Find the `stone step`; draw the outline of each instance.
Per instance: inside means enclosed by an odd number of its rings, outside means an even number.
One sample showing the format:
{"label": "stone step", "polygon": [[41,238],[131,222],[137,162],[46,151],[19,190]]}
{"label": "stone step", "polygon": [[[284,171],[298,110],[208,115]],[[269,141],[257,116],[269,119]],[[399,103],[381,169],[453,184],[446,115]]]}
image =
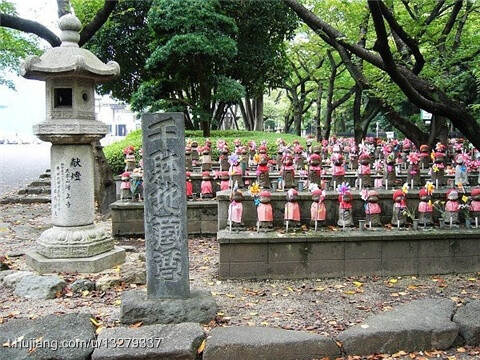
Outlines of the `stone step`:
{"label": "stone step", "polygon": [[335,358],[341,356],[340,348],[336,345],[335,340],[320,335],[304,332],[270,328],[242,326],[226,327],[215,328],[210,332],[203,357],[203,360],[216,360],[231,359],[254,360],[260,359],[265,360],[293,359],[302,360],[319,359],[324,357]]}
{"label": "stone step", "polygon": [[410,352],[434,349],[448,349],[453,345],[459,333],[457,324],[451,320],[456,305],[449,299],[423,299],[399,306],[390,311],[369,317],[361,324],[352,327],[340,333],[337,339],[342,345],[344,352],[348,355],[369,355],[377,353],[386,353],[391,354],[401,351]]}
{"label": "stone step", "polygon": [[176,359],[193,360],[197,358],[197,350],[200,346],[205,336],[201,327],[198,323],[180,323],[182,324],[158,325],[143,326],[139,328],[118,327],[104,329],[97,338],[97,346],[92,355],[92,360],[129,359]]}

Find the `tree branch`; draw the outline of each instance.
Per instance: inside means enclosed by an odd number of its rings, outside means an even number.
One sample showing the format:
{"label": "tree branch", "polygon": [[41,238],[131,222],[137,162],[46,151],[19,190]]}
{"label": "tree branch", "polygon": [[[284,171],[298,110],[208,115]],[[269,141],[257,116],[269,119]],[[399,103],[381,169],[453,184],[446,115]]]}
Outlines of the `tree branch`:
{"label": "tree branch", "polygon": [[95,33],[99,30],[108,19],[108,18],[115,8],[119,0],[105,0],[104,6],[100,9],[90,23],[85,26],[80,33],[80,37],[79,46],[82,46],[92,38]]}
{"label": "tree branch", "polygon": [[461,38],[464,26],[471,11],[473,7],[472,2],[468,1],[467,0],[466,9],[462,17],[459,21],[453,44],[452,45],[452,50],[457,50],[460,44],[461,40]]}
{"label": "tree branch", "polygon": [[455,3],[449,18],[443,29],[440,37],[437,46],[440,52],[444,52],[446,49],[445,43],[447,37],[450,33],[453,28],[454,25],[457,17],[463,5],[463,0],[457,0]]}
{"label": "tree branch", "polygon": [[417,20],[419,18],[415,15],[417,14],[414,14],[409,5],[409,1],[407,0],[401,0],[405,8],[410,16],[413,20]]}
{"label": "tree branch", "polygon": [[414,57],[416,62],[412,70],[412,73],[419,74],[425,64],[425,60],[419,49],[417,42],[405,32],[402,26],[398,23],[389,9],[385,5],[382,1],[378,2],[382,15],[388,23],[390,27],[410,49]]}
{"label": "tree branch", "polygon": [[0,25],[3,27],[9,28],[25,32],[34,34],[45,40],[53,47],[60,46],[61,42],[57,35],[43,25],[37,22],[29,20],[16,16],[0,13]]}

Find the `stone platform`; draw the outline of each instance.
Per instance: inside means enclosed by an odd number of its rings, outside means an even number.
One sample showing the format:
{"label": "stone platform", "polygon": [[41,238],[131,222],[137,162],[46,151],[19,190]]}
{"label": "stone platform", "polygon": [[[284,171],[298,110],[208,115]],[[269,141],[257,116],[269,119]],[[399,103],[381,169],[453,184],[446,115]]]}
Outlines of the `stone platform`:
{"label": "stone platform", "polygon": [[[112,223],[112,235],[116,237],[129,236],[145,236],[144,223],[144,202],[117,201],[111,205]],[[187,231],[189,235],[211,235],[217,232],[218,221],[217,214],[217,201],[211,200],[201,200],[197,201],[187,201]]]}
{"label": "stone platform", "polygon": [[219,231],[217,236],[220,248],[219,275],[221,279],[284,279],[307,278],[325,278],[372,275],[388,276],[393,275],[414,275],[480,272],[480,230],[453,229],[442,230],[438,229],[416,230],[392,230],[383,228],[375,230],[360,231],[356,230],[289,233],[258,233],[250,231],[240,232]]}

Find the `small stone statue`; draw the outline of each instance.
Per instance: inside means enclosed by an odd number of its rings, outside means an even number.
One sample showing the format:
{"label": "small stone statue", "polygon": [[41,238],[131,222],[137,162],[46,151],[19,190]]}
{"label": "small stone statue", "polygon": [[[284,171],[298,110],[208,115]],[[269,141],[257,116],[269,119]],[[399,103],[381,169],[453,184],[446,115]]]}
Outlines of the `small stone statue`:
{"label": "small stone statue", "polygon": [[[337,222],[338,226],[347,227],[354,227],[352,212],[353,204],[353,199],[352,195],[349,191],[345,191],[340,193],[338,198],[339,204],[339,218]],[[339,187],[342,187],[343,183],[342,185]]]}
{"label": "small stone statue", "polygon": [[249,163],[249,156],[248,149],[244,146],[243,146],[238,149],[239,153],[240,164],[242,172],[242,176],[245,176],[246,170],[248,169]]}
{"label": "small stone statue", "polygon": [[187,171],[192,171],[193,160],[192,159],[192,150],[190,146],[186,146],[185,149],[185,167]]}
{"label": "small stone statue", "polygon": [[213,198],[214,196],[211,178],[210,174],[207,170],[202,172],[201,193],[201,197],[207,199]]}
{"label": "small stone statue", "polygon": [[420,165],[422,170],[424,169],[428,169],[430,166],[430,149],[428,145],[424,144],[420,146]]}
{"label": "small stone statue", "polygon": [[447,224],[456,225],[458,225],[459,221],[459,203],[458,199],[459,197],[458,193],[456,189],[448,189],[446,194],[447,196],[447,200],[445,204],[445,220]]}
{"label": "small stone statue", "polygon": [[431,174],[432,180],[436,187],[445,186],[446,181],[445,180],[445,165],[446,147],[442,144],[437,144],[436,151],[433,156],[434,158],[434,162],[431,169]]}
{"label": "small stone statue", "polygon": [[404,192],[400,189],[398,189],[394,191],[393,196],[393,202],[394,200],[391,223],[394,226],[401,227],[399,226],[404,226],[406,222],[406,217],[404,213],[405,210],[407,206],[406,204]]}
{"label": "small stone statue", "polygon": [[202,150],[202,171],[211,171],[212,167],[212,160],[210,152],[210,147],[206,146],[204,146]]}
{"label": "small stone statue", "polygon": [[281,171],[280,170],[282,166],[283,160],[283,155],[284,151],[283,147],[279,147],[277,150],[277,153],[275,161],[276,161],[276,165],[277,171]]}
{"label": "small stone statue", "polygon": [[298,193],[296,189],[291,188],[287,192],[287,202],[285,206],[284,220],[288,230],[289,227],[296,228],[300,227],[300,207],[298,201]]}
{"label": "small stone statue", "polygon": [[256,170],[257,180],[261,188],[266,189],[270,189],[269,171],[268,162],[268,157],[266,154],[262,154],[261,156],[260,154],[260,159]]}
{"label": "small stone statue", "polygon": [[318,226],[323,226],[325,222],[326,218],[326,207],[324,201],[326,193],[325,190],[316,189],[312,191],[312,198],[313,202],[311,206],[311,220],[310,224],[314,226],[316,231]]}
{"label": "small stone statue", "polygon": [[122,182],[120,188],[121,188],[121,192],[120,199],[123,200],[127,200],[131,199],[132,195],[131,191],[130,174],[128,171],[124,171],[121,175],[121,180]]}
{"label": "small stone statue", "polygon": [[334,153],[331,160],[332,164],[332,180],[333,184],[339,184],[344,182],[345,176],[345,169],[343,164],[344,160],[342,155],[339,153]]}
{"label": "small stone statue", "polygon": [[293,156],[289,154],[289,155],[285,156],[283,165],[281,169],[281,176],[283,180],[284,187],[285,189],[294,188],[295,186],[295,169],[293,161]]}
{"label": "small stone statue", "polygon": [[409,164],[407,171],[407,182],[412,188],[414,187],[418,187],[422,186],[422,182],[419,162],[420,164],[420,157],[418,153],[416,152],[410,152],[409,150],[407,157],[407,161]]}
{"label": "small stone statue", "polygon": [[130,183],[131,185],[130,190],[132,194],[132,199],[135,201],[141,201],[143,198],[143,170],[140,168],[135,168],[131,174],[130,177]]}
{"label": "small stone statue", "polygon": [[242,168],[239,162],[239,158],[237,154],[234,154],[229,157],[230,170],[229,171],[231,182],[231,184],[238,184],[239,189],[240,188],[244,188],[244,184]]}
{"label": "small stone statue", "polygon": [[243,221],[243,202],[244,198],[242,192],[238,190],[232,192],[228,215],[229,223],[231,230],[243,230],[245,227]]}
{"label": "small stone statue", "polygon": [[259,231],[273,231],[273,211],[271,203],[271,195],[269,191],[264,190],[259,193],[259,199],[260,203],[257,207],[257,213],[259,224]]}
{"label": "small stone statue", "polygon": [[126,165],[125,167],[125,171],[131,172],[135,169],[136,165],[135,152],[135,148],[131,145],[126,147],[123,151],[123,152],[125,156],[125,161]]}
{"label": "small stone statue", "polygon": [[419,194],[420,202],[418,206],[419,220],[419,224],[423,224],[424,226],[433,224],[433,207],[431,203],[431,195],[426,188],[421,188]]}
{"label": "small stone statue", "polygon": [[187,199],[192,199],[193,197],[193,185],[191,179],[191,174],[188,170],[186,173],[186,193]]}
{"label": "small stone statue", "polygon": [[395,155],[392,151],[386,155],[385,162],[385,168],[384,173],[383,175],[386,188],[394,187],[396,183],[396,179],[395,160]]}
{"label": "small stone statue", "polygon": [[470,185],[469,184],[468,173],[468,169],[466,165],[465,166],[464,155],[462,154],[457,154],[455,158],[456,165],[455,170],[455,185],[460,186]]}
{"label": "small stone statue", "polygon": [[365,218],[366,223],[369,227],[373,226],[374,227],[380,227],[382,226],[380,218],[381,211],[381,207],[378,203],[379,199],[378,194],[375,190],[367,191],[366,197],[365,210],[366,217]]}
{"label": "small stone statue", "polygon": [[192,158],[193,166],[196,166],[200,158],[198,150],[198,145],[199,145],[197,141],[193,140],[191,143]]}
{"label": "small stone statue", "polygon": [[305,162],[306,160],[304,155],[303,154],[303,150],[302,146],[298,145],[296,145],[294,150],[295,152],[295,157],[294,162],[297,170],[303,170],[305,167]]}
{"label": "small stone statue", "polygon": [[228,161],[229,153],[229,148],[225,145],[221,148],[219,157],[220,171],[228,171],[230,165]]}
{"label": "small stone statue", "polygon": [[367,188],[372,186],[371,181],[371,171],[370,164],[371,160],[370,156],[367,152],[363,152],[360,156],[359,159],[360,163],[360,167],[358,169],[358,186],[360,189],[364,187],[368,187]]}
{"label": "small stone statue", "polygon": [[477,187],[471,190],[471,197],[472,199],[470,205],[470,209],[473,219],[478,219],[474,221],[477,227],[480,221],[480,188],[478,187]]}
{"label": "small stone statue", "polygon": [[349,157],[350,161],[350,165],[351,169],[352,170],[356,171],[358,168],[359,159],[358,152],[358,147],[355,145],[353,145],[350,150]]}
{"label": "small stone statue", "polygon": [[220,186],[220,191],[227,190],[230,188],[230,179],[229,172],[227,171],[221,171],[220,176],[220,181],[221,179]]}
{"label": "small stone statue", "polygon": [[309,168],[308,179],[310,184],[317,184],[319,188],[320,186],[321,188],[321,171],[322,173],[321,164],[321,157],[317,154],[314,153],[310,155],[309,164]]}

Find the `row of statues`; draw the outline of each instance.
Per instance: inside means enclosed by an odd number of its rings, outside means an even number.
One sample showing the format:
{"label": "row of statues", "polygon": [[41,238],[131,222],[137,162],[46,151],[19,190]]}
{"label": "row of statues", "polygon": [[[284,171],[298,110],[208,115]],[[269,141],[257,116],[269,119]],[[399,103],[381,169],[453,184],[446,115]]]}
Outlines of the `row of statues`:
{"label": "row of statues", "polygon": [[[315,144],[312,139],[308,139],[305,150],[298,142],[288,145],[281,139],[277,140],[277,154],[275,159],[269,157],[266,144],[258,146],[251,140],[246,146],[242,146],[240,140],[235,141],[235,147],[231,152],[225,141],[217,140],[217,148],[219,152],[219,171],[214,165],[211,154],[212,143],[207,139],[202,147],[195,141],[188,141],[185,150],[187,177],[187,198],[193,198],[193,188],[190,183],[196,166],[200,164],[202,181],[200,192],[200,197],[208,199],[216,196],[212,182],[216,179],[220,179],[220,190],[232,189],[234,183],[238,183],[239,188],[243,188],[251,181],[253,176],[262,189],[286,191],[291,188],[308,189],[316,186],[322,189],[334,188],[345,181],[347,176],[355,178],[354,186],[358,189],[378,188],[393,189],[406,180],[411,188],[424,186],[427,176],[438,188],[447,185],[446,175],[454,175],[453,184],[469,186],[469,172],[477,169],[480,162],[477,158],[478,152],[458,142],[447,147],[439,143],[432,152],[427,145],[420,146],[419,151],[408,139],[402,142],[367,139],[358,146],[349,139],[336,139]],[[125,170],[121,175],[121,199],[142,200],[143,173],[141,160],[137,165],[134,146],[128,146],[124,149],[125,161]]]}
{"label": "row of statues", "polygon": [[[424,188],[420,189],[419,194],[420,201],[415,212],[407,208],[406,195],[408,188],[406,183],[402,189],[396,189],[393,193],[393,200],[392,217],[390,223],[393,227],[405,227],[408,217],[415,219],[420,225],[427,226],[433,225],[433,213],[435,208],[440,214],[441,219],[452,227],[459,226],[459,212],[463,210],[465,218],[474,217],[477,229],[480,216],[480,188],[472,189],[470,197],[465,195],[460,198],[460,189],[453,188],[446,191],[446,201],[438,201],[432,202],[431,198],[435,187],[432,183],[428,183]],[[257,183],[248,189],[253,196],[257,211],[257,231],[273,231],[274,214],[271,202],[271,193],[267,190],[261,190]],[[337,188],[338,194],[338,218],[337,225],[343,228],[353,227],[353,196],[348,184],[343,183]],[[365,224],[369,227],[379,227],[383,225],[380,218],[381,212],[378,193],[374,190],[363,189],[360,194],[364,202]],[[284,223],[286,231],[290,229],[298,229],[301,225],[301,213],[298,198],[298,191],[290,188],[286,193],[286,201],[283,214]],[[317,188],[311,191],[310,226],[316,230],[326,224],[327,210],[324,202],[326,194],[325,190]],[[244,197],[242,191],[236,187],[231,193],[228,215],[228,226],[230,230],[244,230],[243,219],[243,205]],[[414,215],[418,211],[418,218]]]}

